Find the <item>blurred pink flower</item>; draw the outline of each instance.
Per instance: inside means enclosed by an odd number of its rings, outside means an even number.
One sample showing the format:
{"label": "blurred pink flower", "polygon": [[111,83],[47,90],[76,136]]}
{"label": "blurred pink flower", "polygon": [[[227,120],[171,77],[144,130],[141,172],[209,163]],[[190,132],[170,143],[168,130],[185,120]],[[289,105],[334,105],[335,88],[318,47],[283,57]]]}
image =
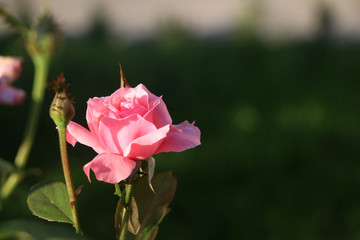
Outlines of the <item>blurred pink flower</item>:
{"label": "blurred pink flower", "polygon": [[26,95],[24,91],[22,89],[18,89],[7,85],[3,86],[0,85],[0,104],[15,105],[21,105]]}
{"label": "blurred pink flower", "polygon": [[14,82],[20,75],[22,68],[22,59],[15,57],[4,57],[0,56],[0,104],[15,105],[21,104],[24,100],[26,93],[22,90],[13,87],[9,85]]}
{"label": "blurred pink flower", "polygon": [[200,144],[200,130],[192,123],[185,121],[178,125],[172,125],[172,120],[169,114],[166,106],[161,97],[158,97],[148,91],[144,85],[141,84],[134,88],[121,88],[108,97],[97,97],[89,99],[86,118],[90,131],[74,122],[70,122],[67,128],[68,132],[66,140],[74,146],[77,141],[92,148],[99,154],[82,168],[90,181],[90,169],[94,172],[97,179],[98,180],[110,183],[117,183],[129,177],[136,165],[136,161],[149,159],[153,155],[162,152],[167,152],[171,151],[178,152],[194,147]]}

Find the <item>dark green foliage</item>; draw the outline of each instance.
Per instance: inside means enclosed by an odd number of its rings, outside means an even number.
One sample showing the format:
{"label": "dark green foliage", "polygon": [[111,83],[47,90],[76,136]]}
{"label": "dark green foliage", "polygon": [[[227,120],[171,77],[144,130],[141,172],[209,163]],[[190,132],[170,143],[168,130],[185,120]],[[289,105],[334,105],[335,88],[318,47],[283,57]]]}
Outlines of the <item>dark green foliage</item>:
{"label": "dark green foliage", "polygon": [[83,236],[76,234],[73,229],[70,225],[58,224],[51,223],[43,221],[44,220],[37,221],[37,219],[33,219],[31,220],[14,220],[0,223],[0,239],[3,240],[77,240],[81,239],[83,240],[90,239]]}
{"label": "dark green foliage", "polygon": [[[179,43],[162,46],[161,41],[143,44],[122,45],[107,38],[68,40],[52,65],[49,81],[62,72],[67,76],[75,102],[76,114],[74,121],[86,126],[85,114],[88,97],[109,95],[121,85],[118,63],[122,64],[125,76],[132,87],[142,82],[155,94],[162,95],[175,124],[185,120],[195,120],[202,132],[202,146],[186,152],[156,155],[156,171],[173,169],[179,183],[175,199],[170,206],[172,210],[161,224],[157,239],[181,240],[186,239],[290,239],[294,240],[329,239],[358,239],[360,235],[360,179],[360,96],[360,44],[343,44],[319,41],[293,43],[273,46],[257,42],[210,42],[185,39]],[[78,199],[79,213],[84,232],[96,239],[114,239],[114,212],[117,202],[111,185],[94,181],[89,184],[81,168],[96,155],[91,149],[78,144],[73,150],[70,146],[69,153],[75,185],[85,185]],[[43,169],[42,179],[62,179],[56,132],[48,115],[46,105],[29,164]],[[23,106],[13,108],[0,106],[0,131],[2,135],[0,156],[8,160],[13,158],[20,140],[28,107],[28,102]],[[26,216],[26,191],[39,180],[31,176],[5,205],[0,220]],[[31,61],[25,61],[23,74],[15,86],[22,87],[29,93],[32,79]],[[0,43],[1,54],[21,54],[20,45],[3,38]],[[45,102],[49,105],[53,95],[49,93]]]}

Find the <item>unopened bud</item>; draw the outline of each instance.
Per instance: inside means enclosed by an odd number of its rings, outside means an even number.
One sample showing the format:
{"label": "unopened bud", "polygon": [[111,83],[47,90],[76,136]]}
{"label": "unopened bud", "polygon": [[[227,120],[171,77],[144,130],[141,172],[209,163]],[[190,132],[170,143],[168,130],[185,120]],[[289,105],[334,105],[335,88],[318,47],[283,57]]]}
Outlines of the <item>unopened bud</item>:
{"label": "unopened bud", "polygon": [[[37,22],[33,29],[32,33],[34,38],[28,41],[34,40],[35,47],[37,52],[41,52],[42,54],[46,54],[50,56],[55,52],[59,45],[59,43],[62,37],[60,31],[59,26],[52,16],[49,11],[45,9],[44,14],[39,17]],[[31,33],[28,37],[31,38]]]}
{"label": "unopened bud", "polygon": [[62,74],[58,77],[57,81],[54,81],[50,84],[54,85],[52,87],[50,86],[56,93],[49,110],[50,116],[58,127],[66,127],[71,120],[72,120],[75,115],[75,111],[74,107],[72,103],[69,99],[66,93],[66,88],[70,85],[66,84],[63,74]]}

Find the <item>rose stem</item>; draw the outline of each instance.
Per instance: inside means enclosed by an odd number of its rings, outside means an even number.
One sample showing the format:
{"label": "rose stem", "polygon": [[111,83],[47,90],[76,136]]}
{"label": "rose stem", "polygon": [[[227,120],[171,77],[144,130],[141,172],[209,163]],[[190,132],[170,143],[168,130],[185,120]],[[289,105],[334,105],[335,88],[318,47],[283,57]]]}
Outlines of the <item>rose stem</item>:
{"label": "rose stem", "polygon": [[59,139],[60,149],[62,164],[64,175],[66,185],[70,200],[69,204],[70,204],[74,221],[74,226],[76,230],[76,233],[82,234],[82,233],[78,216],[77,205],[77,197],[75,193],[74,187],[71,174],[70,165],[69,165],[66,141],[66,127],[60,126],[58,126]]}

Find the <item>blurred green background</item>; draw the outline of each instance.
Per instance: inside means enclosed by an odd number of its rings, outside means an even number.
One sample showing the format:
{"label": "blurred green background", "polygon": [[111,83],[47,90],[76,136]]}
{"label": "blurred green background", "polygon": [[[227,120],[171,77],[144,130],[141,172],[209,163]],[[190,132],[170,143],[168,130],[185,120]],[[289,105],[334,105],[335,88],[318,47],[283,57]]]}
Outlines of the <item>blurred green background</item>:
{"label": "blurred green background", "polygon": [[[119,87],[119,71],[118,62],[122,64],[126,78],[133,87],[142,82],[156,95],[162,95],[175,124],[196,119],[196,125],[202,130],[201,146],[182,153],[165,153],[156,156],[156,171],[172,169],[178,180],[178,190],[171,206],[172,210],[161,224],[157,240],[209,239],[295,239],[360,239],[360,135],[360,81],[360,44],[355,41],[338,42],[331,39],[325,20],[323,27],[315,39],[292,41],[275,44],[263,41],[252,29],[239,31],[227,38],[201,39],[194,37],[179,25],[163,28],[153,40],[130,43],[113,38],[99,21],[87,35],[80,38],[65,38],[52,64],[48,80],[55,79],[62,71],[71,85],[69,91],[74,96],[76,112],[75,121],[85,126],[86,101],[91,97],[109,95]],[[75,148],[69,146],[69,153],[75,185],[84,187],[78,199],[83,230],[90,239],[114,239],[113,218],[117,197],[113,195],[114,186],[94,180],[90,185],[81,167],[95,156],[95,151],[78,143]],[[6,203],[0,215],[0,221],[19,219],[35,219],[28,210],[25,201],[27,192],[31,186],[42,180],[63,180],[55,126],[48,116],[48,110],[54,93],[47,92],[39,129],[29,163],[29,167],[39,168],[43,174],[28,177]],[[29,105],[29,98],[21,107],[0,106],[0,155],[11,162],[21,141]],[[0,55],[19,55],[25,58],[22,76],[14,85],[23,88],[30,95],[33,72],[33,66],[16,35],[0,37]]]}

